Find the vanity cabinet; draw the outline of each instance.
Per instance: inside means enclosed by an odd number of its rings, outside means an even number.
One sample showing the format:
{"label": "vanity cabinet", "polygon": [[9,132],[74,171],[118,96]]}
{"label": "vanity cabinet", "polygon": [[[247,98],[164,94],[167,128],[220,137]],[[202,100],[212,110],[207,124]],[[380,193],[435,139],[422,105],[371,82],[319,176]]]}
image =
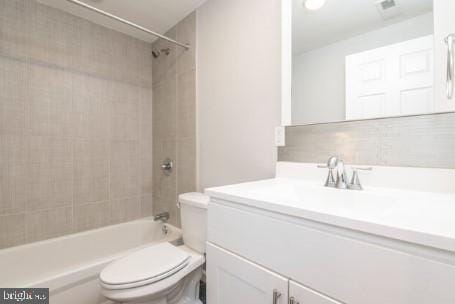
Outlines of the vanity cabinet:
{"label": "vanity cabinet", "polygon": [[208,213],[208,246],[207,255],[209,304],[246,303],[272,303],[273,291],[277,290],[282,294],[277,303],[286,303],[289,289],[289,297],[302,304],[334,304],[338,303],[357,304],[426,304],[430,303],[445,304],[455,304],[455,254],[450,252],[403,242],[370,234],[316,222],[231,202],[212,198]]}
{"label": "vanity cabinet", "polygon": [[207,246],[207,274],[209,285],[207,302],[210,304],[228,304],[237,303],[260,304],[328,304],[341,304],[333,300],[301,285],[251,262],[224,249],[209,243]]}

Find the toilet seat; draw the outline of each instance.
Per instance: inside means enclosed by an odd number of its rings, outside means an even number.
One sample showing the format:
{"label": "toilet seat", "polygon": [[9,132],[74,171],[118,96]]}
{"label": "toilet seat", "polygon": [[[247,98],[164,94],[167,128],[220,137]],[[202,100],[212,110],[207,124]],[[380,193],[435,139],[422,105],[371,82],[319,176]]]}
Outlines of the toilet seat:
{"label": "toilet seat", "polygon": [[127,289],[152,284],[167,278],[182,270],[189,264],[191,257],[189,253],[168,243],[161,243],[137,251],[108,265],[100,274],[101,285],[105,288],[110,290],[121,289]]}
{"label": "toilet seat", "polygon": [[185,246],[174,247],[188,254],[190,258],[186,266],[163,279],[152,283],[136,284],[136,287],[130,287],[118,288],[119,286],[107,284],[101,281],[102,293],[106,298],[116,302],[126,302],[143,300],[144,302],[150,298],[150,296],[158,297],[165,294],[180,284],[183,283],[186,278],[196,271],[202,271],[201,268],[205,261],[204,255],[200,254]]}

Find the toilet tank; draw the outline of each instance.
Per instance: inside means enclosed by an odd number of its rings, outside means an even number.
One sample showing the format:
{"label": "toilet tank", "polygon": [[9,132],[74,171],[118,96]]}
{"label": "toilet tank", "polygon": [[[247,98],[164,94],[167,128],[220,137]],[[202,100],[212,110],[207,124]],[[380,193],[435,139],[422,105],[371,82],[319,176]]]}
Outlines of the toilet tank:
{"label": "toilet tank", "polygon": [[207,208],[209,201],[209,196],[201,193],[193,192],[179,195],[179,203],[181,219],[182,233],[184,244],[194,250],[200,253],[205,253],[206,244],[205,246],[207,232]]}

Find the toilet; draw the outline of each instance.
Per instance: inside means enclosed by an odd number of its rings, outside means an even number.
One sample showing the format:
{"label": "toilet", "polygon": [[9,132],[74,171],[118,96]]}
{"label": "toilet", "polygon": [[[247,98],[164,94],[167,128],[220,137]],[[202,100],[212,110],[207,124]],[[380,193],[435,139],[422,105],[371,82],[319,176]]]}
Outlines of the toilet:
{"label": "toilet", "polygon": [[186,193],[179,196],[179,203],[181,218],[183,240],[184,246],[175,246],[169,243],[161,243],[147,247],[132,253],[111,263],[102,270],[99,278],[103,296],[112,301],[119,303],[150,304],[201,304],[199,297],[199,286],[202,275],[202,268],[205,261],[206,221],[207,206],[210,198],[202,193]]}

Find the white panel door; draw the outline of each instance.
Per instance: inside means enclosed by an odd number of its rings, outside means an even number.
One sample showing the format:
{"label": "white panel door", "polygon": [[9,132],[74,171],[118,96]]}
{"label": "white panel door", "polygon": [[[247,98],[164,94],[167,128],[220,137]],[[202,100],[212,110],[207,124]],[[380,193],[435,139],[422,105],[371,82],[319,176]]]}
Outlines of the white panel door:
{"label": "white panel door", "polygon": [[351,55],[346,57],[346,119],[360,119],[426,113],[434,111],[433,85],[434,81],[433,54],[433,36],[431,35]]}
{"label": "white panel door", "polygon": [[295,282],[291,281],[289,283],[289,304],[341,304],[341,303],[308,288]]}
{"label": "white panel door", "polygon": [[273,304],[274,290],[281,295],[277,298],[276,304],[285,304],[288,300],[288,281],[287,279],[265,269],[212,244],[208,243],[207,246],[207,304],[232,304],[236,303],[255,304]]}

